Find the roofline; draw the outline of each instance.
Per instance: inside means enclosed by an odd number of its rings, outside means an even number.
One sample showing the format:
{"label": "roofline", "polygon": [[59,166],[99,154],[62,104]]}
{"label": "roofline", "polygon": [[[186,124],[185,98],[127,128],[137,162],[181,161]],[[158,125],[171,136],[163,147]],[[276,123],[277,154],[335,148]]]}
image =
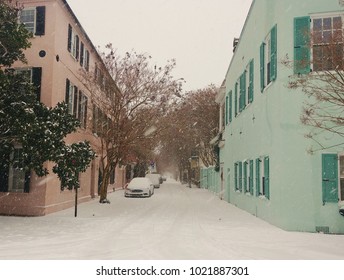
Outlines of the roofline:
{"label": "roofline", "polygon": [[[66,0],[61,0],[64,5],[67,9],[67,10],[75,21],[86,39],[93,49],[99,61],[107,72],[110,75],[106,67],[102,58],[98,52],[96,47],[95,47],[93,43],[87,34],[85,30],[78,19]],[[119,89],[116,83],[115,85],[118,91]]]}
{"label": "roofline", "polygon": [[[236,49],[238,49],[240,45],[241,41],[242,40],[240,40],[245,29],[247,24],[248,18],[249,18],[254,5],[256,2],[256,0],[252,0],[252,2],[249,10],[247,15],[242,29],[239,37],[239,41],[237,47],[236,45]],[[226,78],[233,62],[234,58],[236,54],[236,52],[235,50],[232,56],[231,60],[226,72],[225,76]]]}

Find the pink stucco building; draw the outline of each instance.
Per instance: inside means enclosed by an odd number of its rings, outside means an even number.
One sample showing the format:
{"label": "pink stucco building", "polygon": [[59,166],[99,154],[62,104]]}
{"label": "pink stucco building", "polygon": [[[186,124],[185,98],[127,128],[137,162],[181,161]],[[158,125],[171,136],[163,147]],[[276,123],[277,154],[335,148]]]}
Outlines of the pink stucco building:
{"label": "pink stucco building", "polygon": [[[82,125],[78,132],[68,136],[65,142],[69,143],[84,140],[88,140],[96,151],[100,146],[99,137],[94,133],[96,129],[94,126],[96,117],[94,113],[97,109],[91,100],[90,93],[82,83],[81,70],[87,73],[102,73],[107,76],[105,68],[94,46],[66,1],[62,0],[20,0],[23,6],[20,19],[35,36],[31,39],[32,47],[25,52],[29,64],[23,65],[18,63],[12,66],[16,69],[30,72],[34,84],[39,85],[37,95],[41,102],[51,107],[64,100],[69,104],[70,113],[74,114],[81,121]],[[0,185],[0,214],[37,216],[44,215],[70,207],[74,205],[74,191],[65,190],[61,191],[59,179],[52,172],[46,177],[39,177],[33,172],[25,175],[10,168],[8,181]],[[99,178],[99,159],[95,158],[86,172],[80,175],[80,183],[81,187],[78,192],[79,202],[84,202],[97,197]],[[125,168],[117,168],[112,179],[110,189],[121,188],[125,183]],[[46,166],[51,170],[52,164],[47,161]],[[15,176],[22,178],[26,180],[17,180]]]}

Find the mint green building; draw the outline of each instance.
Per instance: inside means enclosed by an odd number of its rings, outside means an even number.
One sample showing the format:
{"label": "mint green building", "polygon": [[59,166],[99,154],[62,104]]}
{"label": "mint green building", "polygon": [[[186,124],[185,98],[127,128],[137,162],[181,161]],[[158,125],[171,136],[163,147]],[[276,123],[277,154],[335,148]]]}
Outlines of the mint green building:
{"label": "mint green building", "polygon": [[[319,150],[312,154],[307,151],[312,147],[316,150],[320,147],[312,140],[304,136],[313,128],[302,125],[300,120],[303,104],[307,97],[300,91],[286,88],[291,75],[312,75],[312,68],[320,72],[322,66],[314,62],[321,46],[329,35],[344,31],[344,1],[334,0],[254,0],[252,4],[239,40],[235,40],[235,51],[216,101],[220,104],[220,134],[216,142],[220,149],[220,171],[216,172],[217,180],[212,179],[211,189],[223,193],[223,198],[230,203],[264,220],[285,230],[344,234],[344,216],[339,212],[344,211],[344,145],[336,145],[344,141],[336,135],[322,134],[319,140],[325,147],[335,147]],[[311,40],[309,45],[305,34],[318,31],[322,41],[317,44]],[[298,62],[302,57],[303,63],[295,63],[294,69],[285,66],[280,62],[287,57]],[[204,181],[200,186],[210,188]],[[205,179],[205,169],[200,176]]]}

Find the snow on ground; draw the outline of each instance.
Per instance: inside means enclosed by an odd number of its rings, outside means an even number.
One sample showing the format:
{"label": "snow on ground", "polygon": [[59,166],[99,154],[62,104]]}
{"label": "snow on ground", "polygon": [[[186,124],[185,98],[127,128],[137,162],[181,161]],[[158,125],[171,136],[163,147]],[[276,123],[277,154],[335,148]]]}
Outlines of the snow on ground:
{"label": "snow on ground", "polygon": [[221,200],[207,190],[186,187],[172,180],[168,180],[159,188],[151,198],[125,198],[122,190],[109,194],[110,204],[100,204],[95,200],[79,205],[77,218],[75,218],[73,208],[42,217],[0,217],[1,238],[0,247],[0,259],[5,260],[31,259],[62,260],[76,259],[83,260],[111,259],[122,260],[206,260],[225,259],[242,260],[257,259],[266,260],[279,259],[283,260],[344,259],[344,236],[306,233],[287,232],[273,226]]}

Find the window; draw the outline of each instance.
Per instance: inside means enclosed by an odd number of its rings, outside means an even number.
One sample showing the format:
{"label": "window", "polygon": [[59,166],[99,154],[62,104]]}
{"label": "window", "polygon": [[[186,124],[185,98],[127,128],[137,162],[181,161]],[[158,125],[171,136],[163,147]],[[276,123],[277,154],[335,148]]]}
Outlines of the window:
{"label": "window", "polygon": [[9,166],[0,165],[0,192],[16,192],[18,193],[29,192],[30,175],[30,171],[26,170],[24,163],[22,150],[20,147],[16,147],[14,151],[9,155],[7,155],[7,159],[11,162]]}
{"label": "window", "polygon": [[67,79],[66,82],[66,102],[68,106],[68,112],[71,114],[80,121],[80,124],[82,128],[86,128],[87,123],[87,113],[88,99],[87,97],[82,91],[78,90],[78,87],[74,85]]}
{"label": "window", "polygon": [[244,191],[245,193],[249,192],[248,185],[248,161],[244,161],[243,166],[243,183]]}
{"label": "window", "polygon": [[72,26],[70,25],[68,25],[68,43],[67,48],[68,50],[75,59],[78,60],[79,58],[79,37],[72,28]]}
{"label": "window", "polygon": [[42,72],[42,68],[40,67],[34,67],[32,68],[19,68],[15,69],[16,73],[25,75],[29,82],[30,82],[34,85],[36,94],[37,96],[37,100],[40,100],[41,90],[41,84]]}
{"label": "window", "polygon": [[239,103],[240,105],[239,110],[240,112],[249,104],[253,102],[253,98],[254,82],[253,77],[254,79],[254,67],[253,60],[251,60],[249,64],[247,66],[244,72],[240,77],[239,82],[240,80],[240,92]]}
{"label": "window", "polygon": [[229,97],[229,103],[228,107],[229,105],[228,112],[229,117],[228,115],[229,120],[228,118],[228,123],[231,123],[232,121],[232,113],[233,109],[232,106],[233,108],[232,103],[232,91],[230,91],[229,94],[228,99]]}
{"label": "window", "polygon": [[87,124],[87,112],[88,100],[87,96],[85,96],[80,90],[79,95],[78,118],[80,122],[82,128],[86,128]]}
{"label": "window", "polygon": [[74,85],[67,79],[66,82],[66,102],[68,106],[68,113],[74,116],[75,118],[77,115],[77,111],[78,105],[77,107],[78,97],[78,88]]}
{"label": "window", "polygon": [[36,7],[26,8],[21,11],[19,16],[20,22],[24,24],[27,30],[36,35],[40,36],[44,35],[45,31],[45,7],[43,6],[39,6],[41,7]]}
{"label": "window", "polygon": [[89,71],[89,52],[85,47],[82,41],[80,44],[80,66],[84,68],[87,71]]}
{"label": "window", "polygon": [[251,160],[249,162],[249,177],[248,181],[249,189],[250,194],[253,195],[253,182],[254,174],[253,176],[254,166],[254,162],[255,161]]}
{"label": "window", "polygon": [[343,30],[342,17],[337,15],[335,16],[330,16],[319,18],[312,18],[312,46],[313,68],[314,71],[331,70],[336,69],[338,66],[341,70],[343,67]]}
{"label": "window", "polygon": [[240,86],[239,103],[239,112],[242,112],[246,105],[246,73],[244,70],[244,73],[240,76],[239,81]]}
{"label": "window", "polygon": [[263,92],[264,88],[277,78],[277,24],[271,30],[264,40],[260,47],[260,79],[261,91]]}
{"label": "window", "polygon": [[234,179],[234,186],[236,191],[239,190],[239,180],[238,176],[239,170],[239,166],[237,162],[234,165],[234,172],[235,170]]}
{"label": "window", "polygon": [[269,158],[270,157],[266,156],[265,157],[261,157],[257,159],[256,160],[256,195],[259,196],[264,196],[269,199],[270,197],[270,175]]}

